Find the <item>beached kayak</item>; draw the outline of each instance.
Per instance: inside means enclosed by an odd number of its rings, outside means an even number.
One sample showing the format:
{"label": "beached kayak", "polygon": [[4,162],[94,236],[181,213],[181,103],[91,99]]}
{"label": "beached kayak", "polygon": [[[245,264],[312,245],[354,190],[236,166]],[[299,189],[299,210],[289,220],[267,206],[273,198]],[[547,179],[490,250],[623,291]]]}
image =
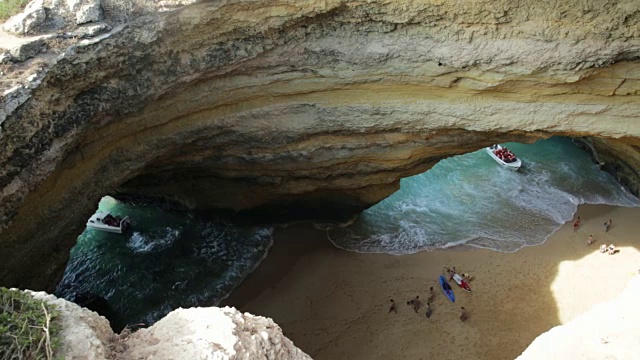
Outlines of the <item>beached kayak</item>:
{"label": "beached kayak", "polygon": [[471,292],[471,289],[467,282],[458,274],[454,272],[453,277],[454,281],[463,289],[469,292]]}
{"label": "beached kayak", "polygon": [[447,280],[442,274],[439,278],[440,285],[448,299],[453,302],[455,302],[455,296],[452,289]]}

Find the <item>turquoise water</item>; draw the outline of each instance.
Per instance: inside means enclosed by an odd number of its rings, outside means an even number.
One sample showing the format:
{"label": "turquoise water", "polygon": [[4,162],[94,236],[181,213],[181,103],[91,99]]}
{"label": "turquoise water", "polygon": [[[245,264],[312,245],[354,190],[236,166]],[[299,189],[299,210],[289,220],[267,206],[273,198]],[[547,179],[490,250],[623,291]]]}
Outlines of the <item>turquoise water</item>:
{"label": "turquoise water", "polygon": [[575,214],[578,204],[605,204],[625,206],[639,206],[639,200],[626,191],[608,174],[602,171],[591,160],[590,155],[577,147],[568,138],[552,138],[531,144],[506,143],[507,147],[523,161],[522,169],[515,171],[501,167],[483,149],[472,153],[445,159],[425,173],[401,180],[401,189],[385,200],[367,210],[349,227],[329,229],[328,235],[336,246],[350,251],[400,254],[405,254],[437,248],[466,245],[508,252],[515,251],[525,246],[540,244]]}
{"label": "turquoise water", "polygon": [[98,206],[100,211],[110,211],[113,215],[129,216],[132,220],[132,232],[127,234],[113,234],[91,229],[85,230],[78,238],[76,246],[72,249],[70,259],[62,280],[55,294],[72,300],[75,293],[88,292],[107,299],[112,327],[118,329],[127,324],[152,324],[175,308],[216,305],[230,293],[263,259],[272,243],[272,228],[237,226],[225,220],[201,217],[192,212],[164,211],[153,205],[134,206],[121,203],[109,197],[104,197]]}
{"label": "turquoise water", "polygon": [[[506,145],[523,160],[523,167],[517,172],[499,166],[483,150],[443,160],[428,172],[402,180],[400,190],[377,205],[367,210],[351,226],[328,230],[329,237],[336,246],[352,251],[403,254],[464,244],[503,251],[514,251],[524,246],[540,244],[562,224],[572,218],[578,204],[584,203],[638,206],[640,202],[591,162],[589,155],[564,138],[554,138],[529,145],[510,143]],[[230,293],[263,259],[272,243],[272,228],[239,226],[221,219],[206,218],[192,212],[164,211],[153,205],[126,205],[106,196],[99,204],[99,210],[131,217],[134,231],[126,235],[112,234],[94,230],[85,230],[72,250],[69,264],[55,294],[71,299],[76,293],[89,292],[105,298],[110,309],[112,325],[116,330],[127,324],[151,324],[175,308],[216,305]]]}

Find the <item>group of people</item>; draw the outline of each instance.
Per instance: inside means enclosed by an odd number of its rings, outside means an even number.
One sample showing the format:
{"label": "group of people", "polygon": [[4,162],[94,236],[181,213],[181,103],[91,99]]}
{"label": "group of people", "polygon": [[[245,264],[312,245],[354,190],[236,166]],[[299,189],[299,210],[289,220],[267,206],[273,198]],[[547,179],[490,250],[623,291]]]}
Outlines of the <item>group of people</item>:
{"label": "group of people", "polygon": [[501,148],[497,148],[497,145],[496,148],[493,152],[498,158],[506,163],[511,163],[516,161],[517,159],[515,155],[509,150],[505,147]]}
{"label": "group of people", "polygon": [[[603,226],[604,228],[604,232],[608,232],[612,225],[612,219],[610,219],[604,223]],[[580,216],[578,216],[573,225],[573,230],[576,231],[579,227],[581,223],[581,220]]]}
{"label": "group of people", "polygon": [[[426,317],[429,318],[431,317],[433,311],[431,305],[435,297],[435,293],[433,287],[430,287],[429,294],[427,301]],[[419,313],[418,312],[422,306],[422,302],[417,294],[416,297],[407,301],[407,305],[412,306],[415,313]],[[397,314],[397,307],[395,301],[391,298],[390,303],[389,313],[393,312]]]}
{"label": "group of people", "polygon": [[607,253],[610,255],[612,255],[616,253],[616,248],[614,244],[612,242],[608,247],[607,244],[602,244],[600,247],[600,252],[603,253]]}
{"label": "group of people", "polygon": [[[608,253],[610,256],[616,253],[616,246],[612,243],[608,245],[606,244],[602,244],[599,249],[601,253]],[[612,219],[610,219],[603,224],[604,228],[604,232],[608,232],[612,225]],[[588,246],[596,242],[592,233],[588,238],[586,242]],[[579,215],[573,225],[574,231],[580,226],[581,219]]]}
{"label": "group of people", "polygon": [[[433,287],[430,287],[429,292],[429,296],[426,302],[426,310],[425,315],[428,319],[432,316],[433,312],[432,304],[433,304],[435,297],[435,292]],[[422,305],[422,301],[418,294],[415,297],[407,301],[406,305],[412,306],[415,313],[418,313]],[[450,268],[446,266],[443,266],[443,274],[447,272],[449,281],[453,280],[453,275],[456,274],[456,267]],[[390,299],[390,305],[388,313],[392,313],[392,312],[397,314],[398,310],[394,299]],[[464,307],[461,307],[461,313],[459,318],[462,322],[466,321],[469,317],[468,313]],[[459,274],[469,281],[472,279],[472,275],[465,273]]]}
{"label": "group of people", "polygon": [[[434,300],[435,296],[435,292],[433,288],[434,287],[430,287],[429,294],[426,304],[426,310],[425,315],[428,319],[432,316],[433,312],[432,304]],[[422,305],[422,301],[420,299],[418,295],[414,296],[416,297],[407,301],[407,305],[412,306],[415,313],[418,313]],[[388,313],[398,313],[397,307],[395,301],[391,299]],[[469,318],[468,313],[464,307],[461,307],[461,311],[460,320],[464,322]]]}
{"label": "group of people", "polygon": [[121,219],[118,217],[114,217],[113,215],[109,214],[107,214],[102,220],[103,223],[107,225],[116,227],[120,226]]}
{"label": "group of people", "polygon": [[[443,275],[445,275],[445,271],[449,281],[452,281],[453,279],[454,274],[458,274],[455,266],[451,268],[450,268],[445,265],[444,267],[443,265]],[[472,281],[472,277],[470,274],[466,273],[461,273],[460,276],[468,281]]]}

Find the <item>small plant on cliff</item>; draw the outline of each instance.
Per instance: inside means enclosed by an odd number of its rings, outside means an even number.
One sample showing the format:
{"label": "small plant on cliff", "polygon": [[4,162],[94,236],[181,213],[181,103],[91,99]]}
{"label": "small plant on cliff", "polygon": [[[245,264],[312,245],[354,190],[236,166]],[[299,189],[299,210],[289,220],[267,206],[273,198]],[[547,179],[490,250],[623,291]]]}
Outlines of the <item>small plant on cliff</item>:
{"label": "small plant on cliff", "polygon": [[43,302],[35,299],[28,294],[22,292],[0,288],[0,359],[4,360],[41,359],[52,359],[54,350],[58,345],[58,339],[59,327],[55,319],[58,313],[55,309]]}
{"label": "small plant on cliff", "polygon": [[0,0],[0,22],[4,22],[6,20],[10,17],[20,12],[25,8],[29,1],[27,0]]}

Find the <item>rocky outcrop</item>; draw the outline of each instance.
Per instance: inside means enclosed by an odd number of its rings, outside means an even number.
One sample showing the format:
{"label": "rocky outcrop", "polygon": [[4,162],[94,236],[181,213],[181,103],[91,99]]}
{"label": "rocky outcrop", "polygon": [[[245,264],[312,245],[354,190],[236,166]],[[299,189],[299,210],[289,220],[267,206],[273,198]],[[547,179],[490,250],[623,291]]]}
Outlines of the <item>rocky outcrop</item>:
{"label": "rocky outcrop", "polygon": [[100,0],[66,0],[70,12],[75,13],[75,23],[78,25],[84,24],[90,22],[96,22],[102,20],[103,16],[101,2]]}
{"label": "rocky outcrop", "polygon": [[48,302],[58,309],[61,328],[60,338],[62,343],[56,355],[68,359],[84,359],[88,360],[113,359],[125,360],[132,359],[253,359],[294,360],[311,359],[282,334],[281,328],[270,319],[240,312],[233,308],[201,308],[177,309],[148,329],[142,329],[132,334],[127,328],[121,335],[113,334],[106,319],[94,312],[67,301],[42,292],[29,292],[34,298]]}
{"label": "rocky outcrop", "polygon": [[281,329],[270,319],[239,312],[233,308],[209,308],[177,309],[148,329],[141,329],[130,336],[127,340],[127,349],[124,355],[125,359],[248,359],[269,359],[278,360],[311,359],[307,354],[295,347],[291,341],[283,336]]}
{"label": "rocky outcrop", "polygon": [[59,312],[57,319],[61,327],[60,337],[61,345],[57,355],[62,355],[66,359],[77,359],[98,360],[111,358],[111,344],[115,339],[108,320],[94,312],[81,307],[75,304],[65,300],[43,292],[31,292],[27,290],[34,298],[44,301],[54,306]]}
{"label": "rocky outcrop", "polygon": [[632,191],[636,195],[640,194],[640,183],[636,180],[640,178],[640,158],[636,155],[640,149],[640,143],[635,139],[628,139],[624,142],[612,141],[608,139],[592,137],[583,140],[589,144],[589,149],[592,153],[595,161],[600,165],[602,169],[615,176],[621,184]]}
{"label": "rocky outcrop", "polygon": [[46,17],[46,12],[44,6],[43,0],[32,0],[25,8],[22,12],[9,19],[3,26],[4,30],[10,32],[23,35],[35,32],[39,28],[41,27]]}
{"label": "rocky outcrop", "polygon": [[[0,227],[3,249],[11,256],[0,264],[0,284],[50,289],[62,273],[70,248],[102,195],[118,192],[159,195],[195,208],[261,211],[272,215],[346,218],[395,192],[400,178],[427,170],[440,159],[502,141],[529,141],[553,135],[592,137],[599,149],[610,148],[610,160],[636,170],[640,132],[638,92],[640,88],[640,3],[624,0],[551,2],[505,0],[489,2],[323,1],[225,1],[198,3],[162,13],[148,13],[106,33],[70,46],[40,78],[40,84],[21,93],[19,106],[5,107],[0,136]],[[640,181],[635,171],[617,172],[636,191]]]}
{"label": "rocky outcrop", "polygon": [[640,297],[640,277],[636,276],[630,283],[625,291],[614,300],[596,306],[584,314],[564,325],[558,326],[541,335],[519,356],[516,360],[561,359],[636,359],[639,341],[637,328],[640,321],[640,314],[637,310],[637,304]]}
{"label": "rocky outcrop", "polygon": [[2,26],[3,30],[13,34],[23,35],[55,31],[90,22],[96,22],[103,19],[102,7],[101,0],[66,0],[66,2],[58,0],[31,0],[22,12],[13,16]]}

